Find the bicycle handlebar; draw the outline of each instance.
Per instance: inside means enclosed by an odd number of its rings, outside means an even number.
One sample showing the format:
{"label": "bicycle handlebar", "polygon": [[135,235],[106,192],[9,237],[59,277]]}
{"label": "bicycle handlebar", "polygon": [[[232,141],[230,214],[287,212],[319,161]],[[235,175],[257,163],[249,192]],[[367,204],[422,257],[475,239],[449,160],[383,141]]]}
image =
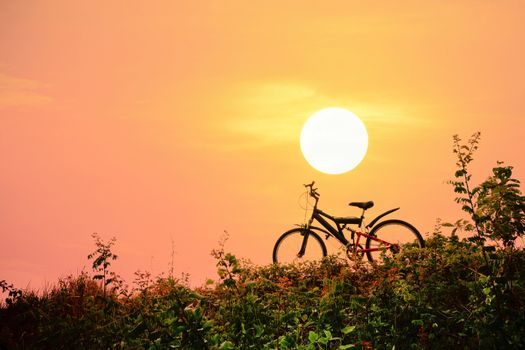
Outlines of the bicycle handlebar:
{"label": "bicycle handlebar", "polygon": [[315,183],[315,181],[311,181],[313,182],[309,184],[305,184],[303,185],[307,188],[309,188],[309,194],[313,197],[317,199],[318,199],[320,195],[317,191],[317,188],[313,188],[313,186]]}

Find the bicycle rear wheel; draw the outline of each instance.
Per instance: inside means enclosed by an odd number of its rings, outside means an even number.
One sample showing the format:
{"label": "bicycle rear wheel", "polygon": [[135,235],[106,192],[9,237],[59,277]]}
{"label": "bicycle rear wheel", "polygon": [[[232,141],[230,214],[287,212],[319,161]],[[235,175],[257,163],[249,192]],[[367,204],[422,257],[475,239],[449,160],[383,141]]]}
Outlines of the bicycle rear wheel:
{"label": "bicycle rear wheel", "polygon": [[383,255],[386,257],[391,257],[403,249],[404,246],[409,245],[424,247],[424,241],[421,235],[415,227],[405,221],[393,219],[384,221],[373,227],[369,235],[375,237],[380,240],[368,237],[365,244],[366,249],[376,249],[373,251],[366,251],[367,257],[370,262],[374,261],[380,261]]}
{"label": "bicycle rear wheel", "polygon": [[[294,228],[282,234],[275,244],[273,251],[273,263],[290,264],[304,262],[313,262],[322,260],[327,254],[326,246],[318,234],[311,230],[304,231],[306,230],[303,228]],[[305,233],[309,234],[308,235],[305,252],[303,256],[298,256],[303,242]]]}

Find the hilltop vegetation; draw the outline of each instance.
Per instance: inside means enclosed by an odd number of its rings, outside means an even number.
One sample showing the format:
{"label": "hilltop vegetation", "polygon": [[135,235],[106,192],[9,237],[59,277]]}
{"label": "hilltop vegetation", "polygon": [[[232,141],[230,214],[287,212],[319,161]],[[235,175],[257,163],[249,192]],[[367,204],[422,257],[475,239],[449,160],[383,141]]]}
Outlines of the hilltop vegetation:
{"label": "hilltop vegetation", "polygon": [[[189,288],[186,278],[176,278],[171,274],[153,278],[148,272],[137,272],[133,287],[127,287],[111,269],[111,262],[118,257],[112,252],[114,240],[106,241],[95,235],[96,250],[87,257],[92,261],[93,274],[84,273],[63,279],[43,295],[17,289],[5,281],[0,281],[0,288],[10,294],[0,309],[0,349],[373,349],[508,349],[525,348],[525,253],[521,240],[525,226],[524,199],[519,188],[519,181],[512,178],[512,168],[498,164],[489,178],[478,186],[472,186],[468,166],[477,147],[480,134],[475,134],[464,146],[457,137],[454,144],[458,160],[455,180],[450,182],[458,196],[457,201],[471,219],[437,225],[433,233],[427,236],[425,248],[407,247],[399,254],[373,265],[330,257],[317,264],[254,266],[225,251],[223,244],[212,253],[217,262],[218,279],[198,288]],[[466,231],[469,238],[461,240],[456,233]]]}
{"label": "hilltop vegetation", "polygon": [[520,249],[510,251],[499,249],[486,256],[474,243],[435,233],[428,239],[426,248],[410,248],[381,265],[355,264],[330,258],[317,265],[255,267],[239,261],[222,250],[217,251],[219,278],[217,282],[201,288],[190,289],[184,280],[160,277],[151,282],[146,274],[137,279],[134,290],[110,288],[106,291],[87,274],[62,279],[52,290],[41,296],[11,289],[11,296],[0,312],[0,347],[7,349],[162,349],[175,348],[198,349],[393,349],[442,349],[459,348],[508,349],[525,347],[525,253]]}

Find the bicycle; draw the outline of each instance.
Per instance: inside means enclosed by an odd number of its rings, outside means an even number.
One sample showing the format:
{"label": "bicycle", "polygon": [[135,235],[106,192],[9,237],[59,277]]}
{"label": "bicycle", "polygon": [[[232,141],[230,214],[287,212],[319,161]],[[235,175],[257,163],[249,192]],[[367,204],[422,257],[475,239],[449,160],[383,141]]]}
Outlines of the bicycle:
{"label": "bicycle", "polygon": [[[311,216],[307,223],[287,231],[280,236],[276,242],[273,251],[273,263],[292,263],[310,260],[320,260],[327,255],[327,248],[321,237],[325,236],[326,241],[332,236],[345,247],[347,257],[354,260],[361,260],[365,254],[370,262],[378,259],[381,255],[392,256],[400,252],[405,244],[416,244],[420,247],[424,247],[424,241],[418,230],[412,225],[404,221],[396,219],[385,220],[378,223],[382,218],[401,208],[391,209],[379,215],[364,227],[364,232],[349,228],[348,225],[356,225],[360,230],[363,226],[365,211],[373,207],[375,202],[352,202],[348,205],[362,209],[361,217],[336,217],[326,213],[317,207],[320,195],[313,183],[304,185],[307,189],[307,195],[315,200]],[[343,232],[346,228],[351,233],[349,241],[345,236]],[[365,247],[361,245],[360,241],[362,237],[366,238]],[[315,219],[322,227],[312,225]],[[335,224],[330,224],[327,220],[331,221]]]}

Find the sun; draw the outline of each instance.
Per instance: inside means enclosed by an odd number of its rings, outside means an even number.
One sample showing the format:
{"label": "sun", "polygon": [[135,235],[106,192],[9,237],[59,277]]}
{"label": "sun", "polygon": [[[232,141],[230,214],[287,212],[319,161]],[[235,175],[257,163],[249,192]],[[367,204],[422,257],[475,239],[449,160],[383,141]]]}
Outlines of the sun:
{"label": "sun", "polygon": [[333,107],[323,109],[313,114],[306,122],[303,127],[300,137],[300,144],[302,152],[306,160],[312,167],[321,172],[329,174],[341,174],[349,171],[353,169],[362,161],[366,154],[368,146],[368,134],[365,126],[358,116],[350,111],[342,108]]}

